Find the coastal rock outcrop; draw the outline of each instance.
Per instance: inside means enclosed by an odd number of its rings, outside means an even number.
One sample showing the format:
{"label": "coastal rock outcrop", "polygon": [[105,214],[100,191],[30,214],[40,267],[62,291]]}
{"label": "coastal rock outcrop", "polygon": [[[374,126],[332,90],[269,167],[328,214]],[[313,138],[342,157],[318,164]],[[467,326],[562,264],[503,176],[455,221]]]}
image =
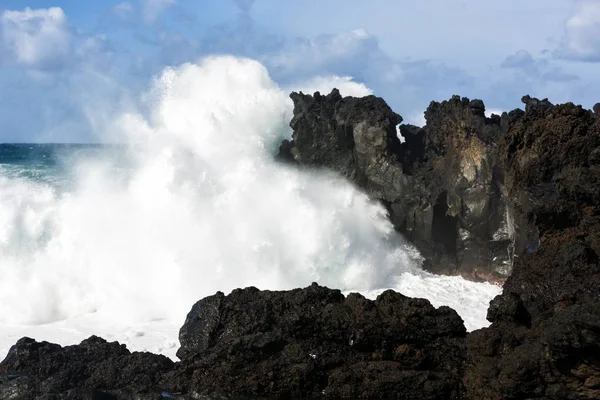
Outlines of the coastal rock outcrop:
{"label": "coastal rock outcrop", "polygon": [[492,301],[487,314],[492,326],[469,334],[467,341],[467,367],[464,381],[468,398],[505,399],[509,398],[600,399],[600,196],[599,189],[600,171],[596,157],[600,147],[600,116],[572,104],[555,105],[525,96],[522,101],[526,104],[526,112],[516,111],[503,118],[507,125],[507,131],[501,144],[501,153],[505,162],[505,189],[514,211],[516,229],[521,232],[515,244],[519,256],[515,260],[513,272],[504,285],[503,294]]}
{"label": "coastal rock outcrop", "polygon": [[403,119],[393,112],[381,98],[370,96],[359,98],[343,98],[336,89],[325,97],[317,93],[313,96],[296,93],[290,95],[295,104],[294,117],[290,124],[293,130],[293,140],[282,144],[278,158],[304,166],[326,168],[336,171],[353,182],[373,198],[381,201],[387,206],[391,220],[396,228],[415,244],[427,261],[427,267],[430,271],[491,279],[506,277],[510,273],[512,264],[512,233],[506,206],[501,196],[502,184],[497,149],[502,133],[500,117],[485,118],[483,102],[456,97],[441,103],[432,102],[425,114],[428,124],[423,128],[400,124],[399,131],[404,141],[399,140],[397,126]]}
{"label": "coastal rock outcrop", "polygon": [[394,126],[403,120],[389,108],[383,99],[372,96],[361,98],[342,97],[336,89],[330,95],[293,93],[294,117],[290,124],[293,130],[292,140],[282,144],[278,158],[297,165],[331,169],[349,179],[373,198],[381,201],[389,209],[389,217],[396,229],[414,243],[426,260],[425,267],[435,273],[459,274],[468,278],[501,281],[511,275],[516,258],[537,250],[542,234],[576,225],[584,217],[586,206],[595,206],[600,196],[600,162],[598,114],[572,104],[554,105],[547,101],[524,96],[525,109],[486,117],[484,102],[455,96],[447,101],[431,103],[425,113],[427,124],[421,128],[409,125]]}
{"label": "coastal rock outcrop", "polygon": [[147,353],[130,353],[123,344],[109,343],[101,338],[93,336],[77,345],[64,347],[46,342],[37,342],[30,338],[22,338],[10,350],[6,358],[0,364],[0,398],[13,400],[54,399],[101,400],[124,399],[155,400],[161,393],[158,385],[163,375],[174,368],[174,362],[164,356]]}

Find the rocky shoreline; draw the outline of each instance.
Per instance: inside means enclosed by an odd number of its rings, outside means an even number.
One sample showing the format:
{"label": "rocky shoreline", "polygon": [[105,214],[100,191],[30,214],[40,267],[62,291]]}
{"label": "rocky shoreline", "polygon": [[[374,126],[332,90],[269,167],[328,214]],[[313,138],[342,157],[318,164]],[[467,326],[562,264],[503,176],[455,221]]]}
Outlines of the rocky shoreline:
{"label": "rocky shoreline", "polygon": [[396,126],[403,120],[378,97],[342,98],[337,90],[326,96],[294,93],[293,140],[282,143],[278,159],[301,167],[333,169],[386,205],[395,228],[415,244],[427,260],[426,267],[435,273],[456,274],[473,279],[505,281],[503,293],[492,301],[487,315],[492,326],[467,334],[460,317],[450,307],[435,308],[427,301],[387,291],[372,302],[357,294],[345,295],[315,284],[307,288],[281,292],[239,289],[226,296],[220,292],[194,304],[180,332],[179,363],[151,353],[131,353],[123,346],[94,336],[75,346],[60,346],[23,337],[0,364],[0,399],[239,399],[262,398],[474,399],[599,399],[600,391],[600,103],[591,112],[573,104],[553,105],[547,101],[524,97],[525,109],[486,118],[483,101],[456,97],[442,103],[432,102],[425,114],[428,125],[421,128],[410,125]]}

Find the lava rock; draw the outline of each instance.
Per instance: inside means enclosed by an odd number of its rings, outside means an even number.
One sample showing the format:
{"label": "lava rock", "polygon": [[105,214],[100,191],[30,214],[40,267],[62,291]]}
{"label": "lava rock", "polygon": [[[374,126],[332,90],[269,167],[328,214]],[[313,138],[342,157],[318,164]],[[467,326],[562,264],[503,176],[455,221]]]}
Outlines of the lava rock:
{"label": "lava rock", "polygon": [[456,312],[446,307],[435,308],[426,300],[408,298],[392,291],[383,292],[374,302],[356,293],[344,297],[340,291],[313,285],[308,288],[282,292],[263,291],[253,288],[233,291],[228,297],[218,293],[195,304],[180,332],[181,348],[178,353],[183,365],[172,379],[180,383],[173,390],[190,390],[206,394],[226,390],[226,394],[251,398],[264,396],[281,398],[312,397],[316,396],[357,398],[405,398],[442,399],[459,398],[461,388],[463,341],[466,332],[462,321]]}
{"label": "lava rock", "polygon": [[600,399],[600,302],[581,303],[553,310],[538,318],[530,329],[524,326],[503,321],[495,323],[492,327],[471,333],[467,339],[467,366],[465,378],[466,397],[472,399],[520,399],[533,398],[556,399]]}
{"label": "lava rock", "polygon": [[13,376],[4,382],[0,379],[0,398],[17,400],[36,399],[129,399],[136,395],[135,399],[157,399],[162,392],[158,383],[163,374],[173,368],[173,362],[166,357],[149,353],[130,353],[125,346],[115,342],[109,343],[101,338],[93,336],[77,345],[64,347],[46,342],[38,342],[29,338],[20,339],[10,350],[5,360],[0,363],[0,376]]}
{"label": "lava rock", "polygon": [[485,117],[485,107],[481,100],[471,100],[455,96],[449,101],[440,103],[432,102],[425,114],[428,124],[423,128],[400,124],[399,131],[405,142],[400,142],[396,126],[401,120],[382,99],[372,96],[361,98],[342,97],[336,89],[327,96],[292,93],[291,97],[295,106],[292,122],[293,140],[284,142],[278,157],[305,166],[331,169],[354,182],[370,196],[386,205],[393,225],[414,243],[427,260],[427,267],[430,271],[464,275],[473,278],[507,277],[512,267],[511,252],[507,251],[513,240],[507,220],[506,206],[501,196],[502,179],[496,149],[502,133],[501,121],[497,116],[492,119]]}
{"label": "lava rock", "polygon": [[336,89],[327,96],[292,93],[294,111],[292,140],[282,143],[279,159],[307,167],[326,168],[335,171],[355,183],[371,197],[380,201],[388,208],[390,220],[419,250],[426,260],[425,267],[434,273],[459,274],[468,278],[502,282],[512,273],[516,258],[537,251],[545,234],[579,225],[586,207],[596,207],[600,199],[600,123],[595,113],[572,104],[554,105],[547,100],[523,96],[526,111],[516,110],[486,119],[484,102],[453,96],[449,101],[432,102],[425,113],[427,124],[422,128],[400,124],[399,131],[405,142],[398,141],[395,125],[401,120],[382,99],[372,96],[361,98],[342,97]]}

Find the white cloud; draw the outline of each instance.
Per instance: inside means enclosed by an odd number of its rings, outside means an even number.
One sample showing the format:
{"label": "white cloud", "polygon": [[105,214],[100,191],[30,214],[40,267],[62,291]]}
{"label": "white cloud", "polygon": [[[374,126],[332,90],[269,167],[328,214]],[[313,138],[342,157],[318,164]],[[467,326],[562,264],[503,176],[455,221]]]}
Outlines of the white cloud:
{"label": "white cloud", "polygon": [[161,13],[169,7],[175,4],[176,0],[141,0],[141,5],[143,17],[145,22],[150,23],[154,22],[158,17]]}
{"label": "white cloud", "polygon": [[566,22],[565,33],[562,44],[558,51],[558,55],[563,58],[590,61],[600,61],[600,1],[596,0],[576,0],[575,6],[571,15]]}
{"label": "white cloud", "polygon": [[0,60],[5,60],[33,67],[40,67],[44,64],[58,61],[69,53],[71,40],[66,17],[61,8],[54,7],[46,9],[35,9],[27,8],[22,11],[7,10],[0,14]]}
{"label": "white cloud", "polygon": [[264,60],[269,67],[284,74],[310,76],[317,74],[349,75],[362,80],[367,75],[375,75],[380,78],[393,72],[393,62],[381,51],[377,39],[363,29],[352,30],[334,35],[321,35],[311,39],[299,39],[289,43],[278,53],[265,56]]}

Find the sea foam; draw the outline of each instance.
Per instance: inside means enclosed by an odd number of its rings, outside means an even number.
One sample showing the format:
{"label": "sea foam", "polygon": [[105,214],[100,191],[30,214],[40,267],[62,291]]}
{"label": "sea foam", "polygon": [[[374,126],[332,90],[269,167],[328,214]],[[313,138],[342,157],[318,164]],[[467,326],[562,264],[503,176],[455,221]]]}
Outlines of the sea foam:
{"label": "sea foam", "polygon": [[360,291],[372,297],[386,288],[396,288],[408,295],[429,298],[435,306],[446,304],[456,308],[470,330],[486,325],[485,312],[489,300],[500,291],[493,285],[472,283],[456,277],[440,277],[423,272],[419,253],[393,230],[384,208],[345,181],[325,171],[302,171],[273,162],[280,141],[291,136],[289,125],[293,107],[288,95],[289,89],[329,90],[337,85],[343,94],[359,96],[371,93],[367,88],[346,78],[321,78],[283,89],[271,80],[266,69],[256,61],[227,57],[214,57],[164,70],[142,97],[140,111],[117,116],[109,134],[130,145],[132,169],[125,175],[115,174],[108,163],[80,160],[71,166],[78,176],[73,189],[61,194],[42,183],[0,176],[0,321],[1,353],[21,334],[68,343],[94,333],[123,341],[134,349],[160,351],[172,357],[176,349],[177,332],[193,302],[218,290],[226,292],[238,287],[256,286],[262,289],[288,289],[318,283],[347,291]]}

